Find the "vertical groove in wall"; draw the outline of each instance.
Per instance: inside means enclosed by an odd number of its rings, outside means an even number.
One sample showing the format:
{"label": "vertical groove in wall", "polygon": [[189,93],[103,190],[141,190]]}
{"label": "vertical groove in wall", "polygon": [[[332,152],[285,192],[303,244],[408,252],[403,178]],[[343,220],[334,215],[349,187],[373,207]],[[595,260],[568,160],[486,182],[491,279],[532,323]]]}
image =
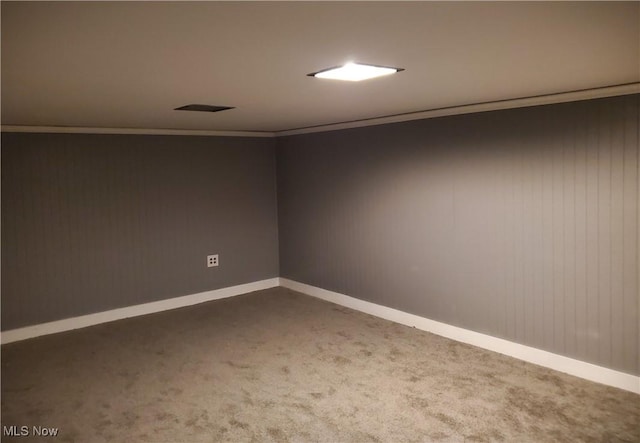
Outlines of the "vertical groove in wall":
{"label": "vertical groove in wall", "polygon": [[588,310],[587,287],[587,244],[588,240],[587,233],[587,161],[588,157],[586,127],[580,120],[584,120],[586,114],[582,108],[577,113],[577,120],[573,128],[575,146],[576,150],[575,167],[576,180],[575,207],[576,226],[575,233],[575,260],[576,264],[575,283],[575,291],[576,307],[575,311],[576,343],[576,355],[583,359],[587,359],[587,316]]}
{"label": "vertical groove in wall", "polygon": [[[626,351],[633,346],[640,347],[636,340],[640,335],[640,246],[640,151],[640,95],[635,102],[628,103],[625,115],[625,177],[627,185],[624,189],[629,192],[625,195],[625,201],[629,203],[625,214],[626,228],[624,235],[625,243],[625,269],[627,278],[624,285],[625,291],[624,311],[625,315],[625,340],[623,348]],[[625,352],[625,362],[629,365],[634,364],[640,367],[640,351],[635,354],[629,352]],[[632,242],[635,235],[636,242]],[[627,331],[632,331],[631,335]]]}
{"label": "vertical groove in wall", "polygon": [[[402,123],[383,126],[287,137],[278,140],[281,276],[446,322],[630,373],[640,374],[638,310],[638,221],[639,215],[638,95]],[[336,269],[328,261],[340,264]]]}

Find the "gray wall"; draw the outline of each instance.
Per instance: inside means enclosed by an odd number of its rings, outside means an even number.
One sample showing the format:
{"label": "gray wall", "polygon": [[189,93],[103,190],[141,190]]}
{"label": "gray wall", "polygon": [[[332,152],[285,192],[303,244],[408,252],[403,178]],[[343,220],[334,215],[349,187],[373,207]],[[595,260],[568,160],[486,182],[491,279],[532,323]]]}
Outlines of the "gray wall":
{"label": "gray wall", "polygon": [[455,325],[633,374],[640,374],[638,314],[638,137],[639,95],[450,117],[331,132],[278,138],[278,193],[281,276]]}
{"label": "gray wall", "polygon": [[[260,138],[2,133],[2,330],[251,282],[278,276],[278,253],[275,175],[275,143],[273,139]],[[206,268],[205,256],[212,253],[220,253],[220,268]]]}

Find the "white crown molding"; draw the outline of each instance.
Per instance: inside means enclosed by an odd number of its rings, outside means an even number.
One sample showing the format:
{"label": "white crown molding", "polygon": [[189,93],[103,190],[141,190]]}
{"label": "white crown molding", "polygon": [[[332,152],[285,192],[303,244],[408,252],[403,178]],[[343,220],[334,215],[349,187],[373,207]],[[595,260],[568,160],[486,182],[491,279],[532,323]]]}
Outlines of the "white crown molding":
{"label": "white crown molding", "polygon": [[107,128],[48,126],[1,125],[1,132],[54,133],[109,134],[168,135],[201,136],[258,137],[277,137],[339,130],[379,125],[447,116],[526,107],[569,102],[633,94],[640,93],[640,82],[621,85],[521,98],[441,108],[367,119],[272,132],[264,131],[227,131],[205,130],[161,129],[127,128]]}
{"label": "white crown molding", "polygon": [[179,297],[90,314],[21,328],[0,332],[0,342],[4,344],[56,333],[63,332],[132,317],[150,314],[230,297],[279,286],[279,277],[264,280]]}
{"label": "white crown molding", "polygon": [[450,325],[338,293],[280,277],[280,283],[283,287],[381,318],[442,336],[450,339],[469,344],[506,355],[531,363],[579,377],[585,379],[640,394],[640,377],[628,374],[524,345],[473,331]]}
{"label": "white crown molding", "polygon": [[119,134],[124,135],[128,134],[139,135],[167,135],[190,136],[209,136],[232,137],[253,137],[268,138],[275,137],[274,132],[254,131],[226,131],[204,130],[161,129],[125,128],[103,128],[81,127],[53,126],[34,126],[12,125],[1,125],[1,132],[41,133],[61,133],[84,134]]}
{"label": "white crown molding", "polygon": [[640,83],[631,83],[629,84],[561,93],[482,103],[427,110],[355,121],[331,124],[295,129],[278,131],[274,134],[278,137],[339,130],[425,119],[447,116],[526,107],[610,97],[640,93]]}

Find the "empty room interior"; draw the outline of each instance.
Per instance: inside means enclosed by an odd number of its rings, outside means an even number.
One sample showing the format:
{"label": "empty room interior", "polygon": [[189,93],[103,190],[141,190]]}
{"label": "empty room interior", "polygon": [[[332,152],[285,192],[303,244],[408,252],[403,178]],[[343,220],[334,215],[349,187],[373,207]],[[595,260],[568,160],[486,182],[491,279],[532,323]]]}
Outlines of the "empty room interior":
{"label": "empty room interior", "polygon": [[265,2],[1,2],[1,441],[126,442],[640,442],[640,152],[640,2]]}

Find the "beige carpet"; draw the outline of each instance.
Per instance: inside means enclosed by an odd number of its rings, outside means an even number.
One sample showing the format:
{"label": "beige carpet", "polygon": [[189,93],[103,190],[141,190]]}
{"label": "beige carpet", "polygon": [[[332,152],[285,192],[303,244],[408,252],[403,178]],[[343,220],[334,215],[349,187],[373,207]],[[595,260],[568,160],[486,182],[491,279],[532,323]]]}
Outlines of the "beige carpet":
{"label": "beige carpet", "polygon": [[215,302],[2,346],[2,425],[59,427],[58,438],[4,437],[2,441],[109,442],[287,442],[428,442],[435,441],[458,442],[601,442],[640,442],[640,396],[596,384],[333,305],[286,289],[278,288]]}

